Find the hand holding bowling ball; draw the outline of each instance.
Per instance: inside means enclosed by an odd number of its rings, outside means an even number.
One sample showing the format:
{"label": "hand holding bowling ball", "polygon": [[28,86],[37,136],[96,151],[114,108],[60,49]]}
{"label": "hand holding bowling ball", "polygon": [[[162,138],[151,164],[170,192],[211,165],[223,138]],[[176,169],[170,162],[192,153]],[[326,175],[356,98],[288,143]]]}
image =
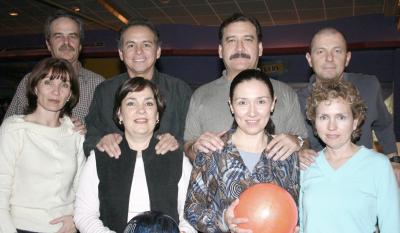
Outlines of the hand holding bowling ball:
{"label": "hand holding bowling ball", "polygon": [[248,223],[248,219],[246,218],[235,218],[234,211],[237,206],[239,203],[239,199],[237,199],[225,210],[224,220],[228,227],[230,231],[230,232],[241,233],[252,233],[252,231],[248,229],[243,229],[239,227],[238,228],[238,224]]}
{"label": "hand holding bowling ball", "polygon": [[[228,211],[231,206],[235,205],[233,219],[236,221],[231,224],[237,224],[237,226],[233,225],[234,229],[230,228],[231,230],[235,230],[235,232],[240,232],[236,229],[250,229],[254,233],[291,233],[295,232],[298,217],[296,203],[288,192],[284,189],[274,184],[266,183],[252,185],[240,195],[238,203],[234,202],[227,210]],[[243,219],[248,221],[244,221],[238,222],[237,219]]]}

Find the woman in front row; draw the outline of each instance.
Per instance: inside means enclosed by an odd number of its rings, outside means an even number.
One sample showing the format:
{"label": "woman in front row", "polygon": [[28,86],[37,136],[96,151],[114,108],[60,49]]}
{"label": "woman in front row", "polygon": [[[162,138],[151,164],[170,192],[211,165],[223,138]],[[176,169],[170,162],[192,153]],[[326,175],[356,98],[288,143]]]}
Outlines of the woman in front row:
{"label": "woman in front row", "polygon": [[353,143],[360,135],[360,126],[364,120],[366,110],[357,90],[350,83],[343,81],[332,81],[316,85],[307,101],[307,118],[311,121],[318,136],[326,145],[325,149],[320,151],[315,163],[301,174],[301,189],[299,205],[300,209],[300,231],[307,233],[317,233],[321,232],[328,233],[370,233],[375,232],[377,223],[381,233],[400,233],[400,210],[399,191],[393,171],[389,161],[386,156]]}
{"label": "woman in front row", "polygon": [[183,210],[191,169],[191,164],[180,149],[161,156],[156,155],[155,148],[157,140],[153,132],[160,121],[164,106],[157,89],[153,83],[141,77],[135,77],[124,82],[116,92],[114,108],[114,121],[124,132],[123,139],[120,144],[121,152],[119,159],[110,158],[105,152],[92,151],[82,174],[76,199],[75,220],[77,227],[81,233],[117,232],[122,233],[128,221],[136,215],[145,211],[160,211],[172,217],[179,225],[180,231],[188,233],[195,231],[183,217]]}
{"label": "woman in front row", "polygon": [[79,98],[79,82],[70,63],[64,59],[48,58],[38,63],[34,68],[29,76],[27,90],[28,105],[25,111],[26,115],[15,115],[5,119],[0,129],[0,232],[7,233],[47,232],[68,233],[77,232],[73,220],[73,205],[78,184],[79,173],[83,166],[85,159],[82,147],[84,137],[73,130],[74,125],[69,117]]}
{"label": "woman in front row", "polygon": [[229,95],[230,99],[229,103],[234,119],[233,127],[221,137],[225,144],[224,149],[209,154],[199,153],[196,157],[187,196],[185,207],[185,213],[188,221],[200,231],[209,233],[218,232],[249,232],[249,230],[242,229],[239,224],[242,219],[235,218],[233,211],[239,202],[234,200],[249,186],[259,183],[274,183],[284,188],[297,200],[299,189],[299,179],[298,159],[297,155],[293,154],[283,161],[274,161],[267,157],[266,147],[272,138],[273,126],[270,116],[273,111],[276,100],[271,82],[264,72],[257,70],[245,70],[238,74],[231,83]]}

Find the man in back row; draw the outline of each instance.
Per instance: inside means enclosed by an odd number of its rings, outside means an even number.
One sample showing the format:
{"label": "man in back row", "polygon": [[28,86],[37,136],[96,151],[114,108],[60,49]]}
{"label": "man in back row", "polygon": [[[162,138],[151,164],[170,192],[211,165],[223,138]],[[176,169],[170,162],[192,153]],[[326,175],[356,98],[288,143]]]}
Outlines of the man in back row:
{"label": "man in back row", "polygon": [[[304,88],[299,90],[298,94],[302,110],[305,113],[306,102],[307,98],[311,93],[314,83],[321,82],[325,80],[342,79],[351,82],[358,90],[367,107],[367,111],[366,118],[361,129],[361,136],[357,143],[371,149],[373,145],[372,131],[374,131],[385,154],[387,154],[391,160],[398,182],[400,182],[400,158],[397,154],[396,141],[394,133],[393,122],[392,118],[385,105],[382,97],[380,85],[378,79],[374,76],[361,74],[349,73],[343,72],[350,62],[351,56],[351,52],[347,50],[347,43],[343,34],[334,28],[323,28],[316,33],[313,38],[310,45],[310,49],[306,56],[309,66],[314,70],[315,74],[311,76],[309,84]],[[324,145],[314,134],[311,124],[309,122],[306,124],[311,148],[300,151],[300,164],[302,168],[306,168],[313,162],[317,152],[323,149]],[[338,132],[340,129],[331,128],[332,132]],[[337,139],[340,140],[340,134]]]}
{"label": "man in back row", "polygon": [[[210,151],[214,151],[223,147],[223,143],[220,137],[225,131],[231,128],[233,120],[228,104],[230,84],[237,74],[246,69],[253,69],[257,67],[258,61],[263,52],[261,27],[258,21],[254,18],[237,13],[226,19],[221,25],[219,29],[219,37],[220,43],[218,49],[219,57],[223,59],[226,69],[220,78],[198,88],[192,96],[186,120],[185,135],[184,133],[185,144],[184,148],[187,156],[193,161],[198,151],[206,153]],[[303,139],[307,137],[307,132],[304,123],[296,93],[287,85],[279,81],[271,79],[272,84],[277,98],[275,109],[272,115],[272,120],[275,126],[275,137],[268,145],[269,156],[275,159],[284,159],[302,147]]]}
{"label": "man in back row", "polygon": [[[94,91],[97,85],[103,81],[103,77],[93,72],[82,67],[80,62],[78,60],[80,52],[82,48],[81,44],[84,38],[83,24],[81,20],[73,15],[62,11],[57,11],[56,13],[48,18],[45,25],[45,39],[47,48],[53,57],[65,59],[71,63],[79,79],[80,95],[78,104],[74,108],[71,115],[83,122],[85,116],[87,115]],[[22,79],[18,86],[15,94],[5,116],[6,117],[17,114],[24,114],[24,108],[28,105],[28,101],[26,97],[26,84],[29,76],[29,72]]]}
{"label": "man in back row", "polygon": [[166,107],[159,123],[159,128],[156,133],[160,141],[156,144],[156,153],[163,154],[170,150],[172,151],[178,148],[178,142],[182,141],[186,115],[192,91],[188,85],[181,80],[160,72],[155,67],[156,60],[161,56],[161,50],[159,36],[155,26],[149,21],[145,19],[134,19],[122,27],[119,33],[118,51],[120,59],[126,66],[127,72],[116,76],[100,84],[96,89],[86,122],[88,130],[84,144],[85,154],[88,156],[91,150],[95,148],[107,153],[112,157],[118,158],[121,152],[119,146],[122,139],[122,132],[115,124],[112,117],[114,104],[114,98],[117,88],[125,81],[130,78],[141,77],[150,80],[155,83],[166,103]]}

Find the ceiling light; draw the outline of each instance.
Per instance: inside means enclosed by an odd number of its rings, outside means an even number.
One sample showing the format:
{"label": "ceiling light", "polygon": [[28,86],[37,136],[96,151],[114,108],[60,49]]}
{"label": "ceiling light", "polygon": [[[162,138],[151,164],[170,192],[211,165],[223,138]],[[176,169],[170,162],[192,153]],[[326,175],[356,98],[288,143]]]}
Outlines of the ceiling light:
{"label": "ceiling light", "polygon": [[7,13],[10,14],[8,15],[15,17],[19,15],[20,14],[16,11],[11,11]]}
{"label": "ceiling light", "polygon": [[117,18],[123,23],[126,24],[128,23],[128,19],[119,11],[112,5],[105,0],[97,0],[97,2],[101,4],[106,10]]}
{"label": "ceiling light", "polygon": [[76,6],[73,6],[72,9],[74,12],[80,12],[80,8]]}

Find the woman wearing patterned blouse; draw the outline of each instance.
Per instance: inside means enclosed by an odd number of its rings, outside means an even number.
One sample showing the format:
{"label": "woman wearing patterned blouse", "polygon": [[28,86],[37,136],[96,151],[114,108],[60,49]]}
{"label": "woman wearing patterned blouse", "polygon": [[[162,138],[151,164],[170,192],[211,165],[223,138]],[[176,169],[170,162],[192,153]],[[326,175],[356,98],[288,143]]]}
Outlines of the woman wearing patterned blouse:
{"label": "woman wearing patterned blouse", "polygon": [[293,154],[283,161],[271,159],[266,148],[273,135],[273,124],[270,119],[276,100],[271,82],[264,72],[257,70],[245,70],[237,75],[231,84],[229,105],[234,118],[233,127],[222,136],[225,145],[223,149],[209,154],[199,153],[195,159],[185,205],[185,215],[189,222],[199,231],[211,233],[215,232],[238,231],[247,232],[237,225],[247,220],[234,217],[233,210],[239,203],[237,199],[242,192],[250,186],[259,183],[274,183],[284,188],[297,200],[299,189],[299,175],[297,155]]}

